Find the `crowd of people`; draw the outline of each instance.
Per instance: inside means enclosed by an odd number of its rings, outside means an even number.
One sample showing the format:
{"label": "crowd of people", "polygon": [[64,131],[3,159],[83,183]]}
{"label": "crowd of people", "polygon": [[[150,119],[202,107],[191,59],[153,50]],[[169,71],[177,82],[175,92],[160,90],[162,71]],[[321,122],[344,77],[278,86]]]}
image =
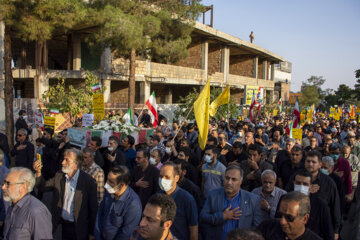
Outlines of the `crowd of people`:
{"label": "crowd of people", "polygon": [[[196,123],[174,122],[169,126],[165,118],[159,119],[159,124],[145,143],[137,144],[131,134],[120,139],[115,136],[108,137],[108,147],[102,147],[102,138],[93,136],[85,149],[78,149],[70,143],[66,129],[55,135],[52,129],[45,128],[34,145],[29,139],[31,132],[26,123],[23,110],[16,126],[16,143],[13,149],[9,149],[6,136],[0,133],[0,182],[2,186],[0,208],[0,222],[4,239],[52,239],[61,224],[61,239],[110,239],[193,240],[282,239],[315,240],[360,239],[360,189],[358,185],[360,166],[360,129],[356,121],[344,119],[337,121],[327,117],[318,118],[301,126],[303,133],[302,140],[292,138],[288,130],[292,119],[286,116],[262,117],[253,122],[234,120],[210,120],[206,147],[202,151],[198,142],[198,129]],[[45,192],[52,192],[51,206],[46,207],[42,201]],[[139,124],[150,126],[148,117],[140,117]]]}

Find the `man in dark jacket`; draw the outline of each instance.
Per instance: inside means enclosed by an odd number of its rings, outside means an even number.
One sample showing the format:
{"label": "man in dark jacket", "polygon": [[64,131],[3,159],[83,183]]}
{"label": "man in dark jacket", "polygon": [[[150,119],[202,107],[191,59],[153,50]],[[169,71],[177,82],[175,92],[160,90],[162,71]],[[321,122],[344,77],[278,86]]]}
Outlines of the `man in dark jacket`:
{"label": "man in dark jacket", "polygon": [[22,128],[17,131],[17,138],[16,136],[17,142],[11,152],[11,156],[15,156],[15,166],[20,167],[26,167],[30,169],[32,169],[32,165],[34,160],[34,145],[28,141],[28,137],[27,139],[28,134],[27,130],[23,128]]}
{"label": "man in dark jacket", "polygon": [[19,117],[16,122],[15,124],[16,132],[20,129],[22,129],[22,128],[27,130],[29,135],[31,134],[32,130],[27,124],[25,120],[26,120],[27,117],[26,112],[25,110],[20,110],[19,113]]}

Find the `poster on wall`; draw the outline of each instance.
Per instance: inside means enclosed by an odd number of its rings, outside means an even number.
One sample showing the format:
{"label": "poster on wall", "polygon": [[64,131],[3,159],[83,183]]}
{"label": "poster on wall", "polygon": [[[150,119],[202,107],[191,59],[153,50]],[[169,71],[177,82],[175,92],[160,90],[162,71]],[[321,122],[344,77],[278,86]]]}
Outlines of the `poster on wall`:
{"label": "poster on wall", "polygon": [[245,99],[245,104],[250,106],[252,101],[253,95],[255,95],[255,99],[256,103],[261,103],[263,102],[264,94],[264,87],[256,86],[251,86],[245,85],[245,95],[244,93]]}

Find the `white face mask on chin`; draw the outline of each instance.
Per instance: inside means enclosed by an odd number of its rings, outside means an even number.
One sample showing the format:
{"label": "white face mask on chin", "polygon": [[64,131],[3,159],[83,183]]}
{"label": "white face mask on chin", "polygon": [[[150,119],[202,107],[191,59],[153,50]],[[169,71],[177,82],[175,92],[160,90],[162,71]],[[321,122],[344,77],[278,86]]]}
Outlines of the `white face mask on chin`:
{"label": "white face mask on chin", "polygon": [[107,183],[104,185],[104,188],[111,194],[115,194],[116,192],[114,188],[112,187]]}

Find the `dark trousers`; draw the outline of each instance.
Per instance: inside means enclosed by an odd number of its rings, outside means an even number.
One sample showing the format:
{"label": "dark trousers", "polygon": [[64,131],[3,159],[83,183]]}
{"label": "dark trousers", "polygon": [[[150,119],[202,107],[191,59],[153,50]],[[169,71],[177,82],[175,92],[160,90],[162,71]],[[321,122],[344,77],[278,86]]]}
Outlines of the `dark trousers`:
{"label": "dark trousers", "polygon": [[62,239],[65,240],[75,240],[77,239],[76,236],[75,224],[73,222],[65,221],[67,220],[62,220]]}

